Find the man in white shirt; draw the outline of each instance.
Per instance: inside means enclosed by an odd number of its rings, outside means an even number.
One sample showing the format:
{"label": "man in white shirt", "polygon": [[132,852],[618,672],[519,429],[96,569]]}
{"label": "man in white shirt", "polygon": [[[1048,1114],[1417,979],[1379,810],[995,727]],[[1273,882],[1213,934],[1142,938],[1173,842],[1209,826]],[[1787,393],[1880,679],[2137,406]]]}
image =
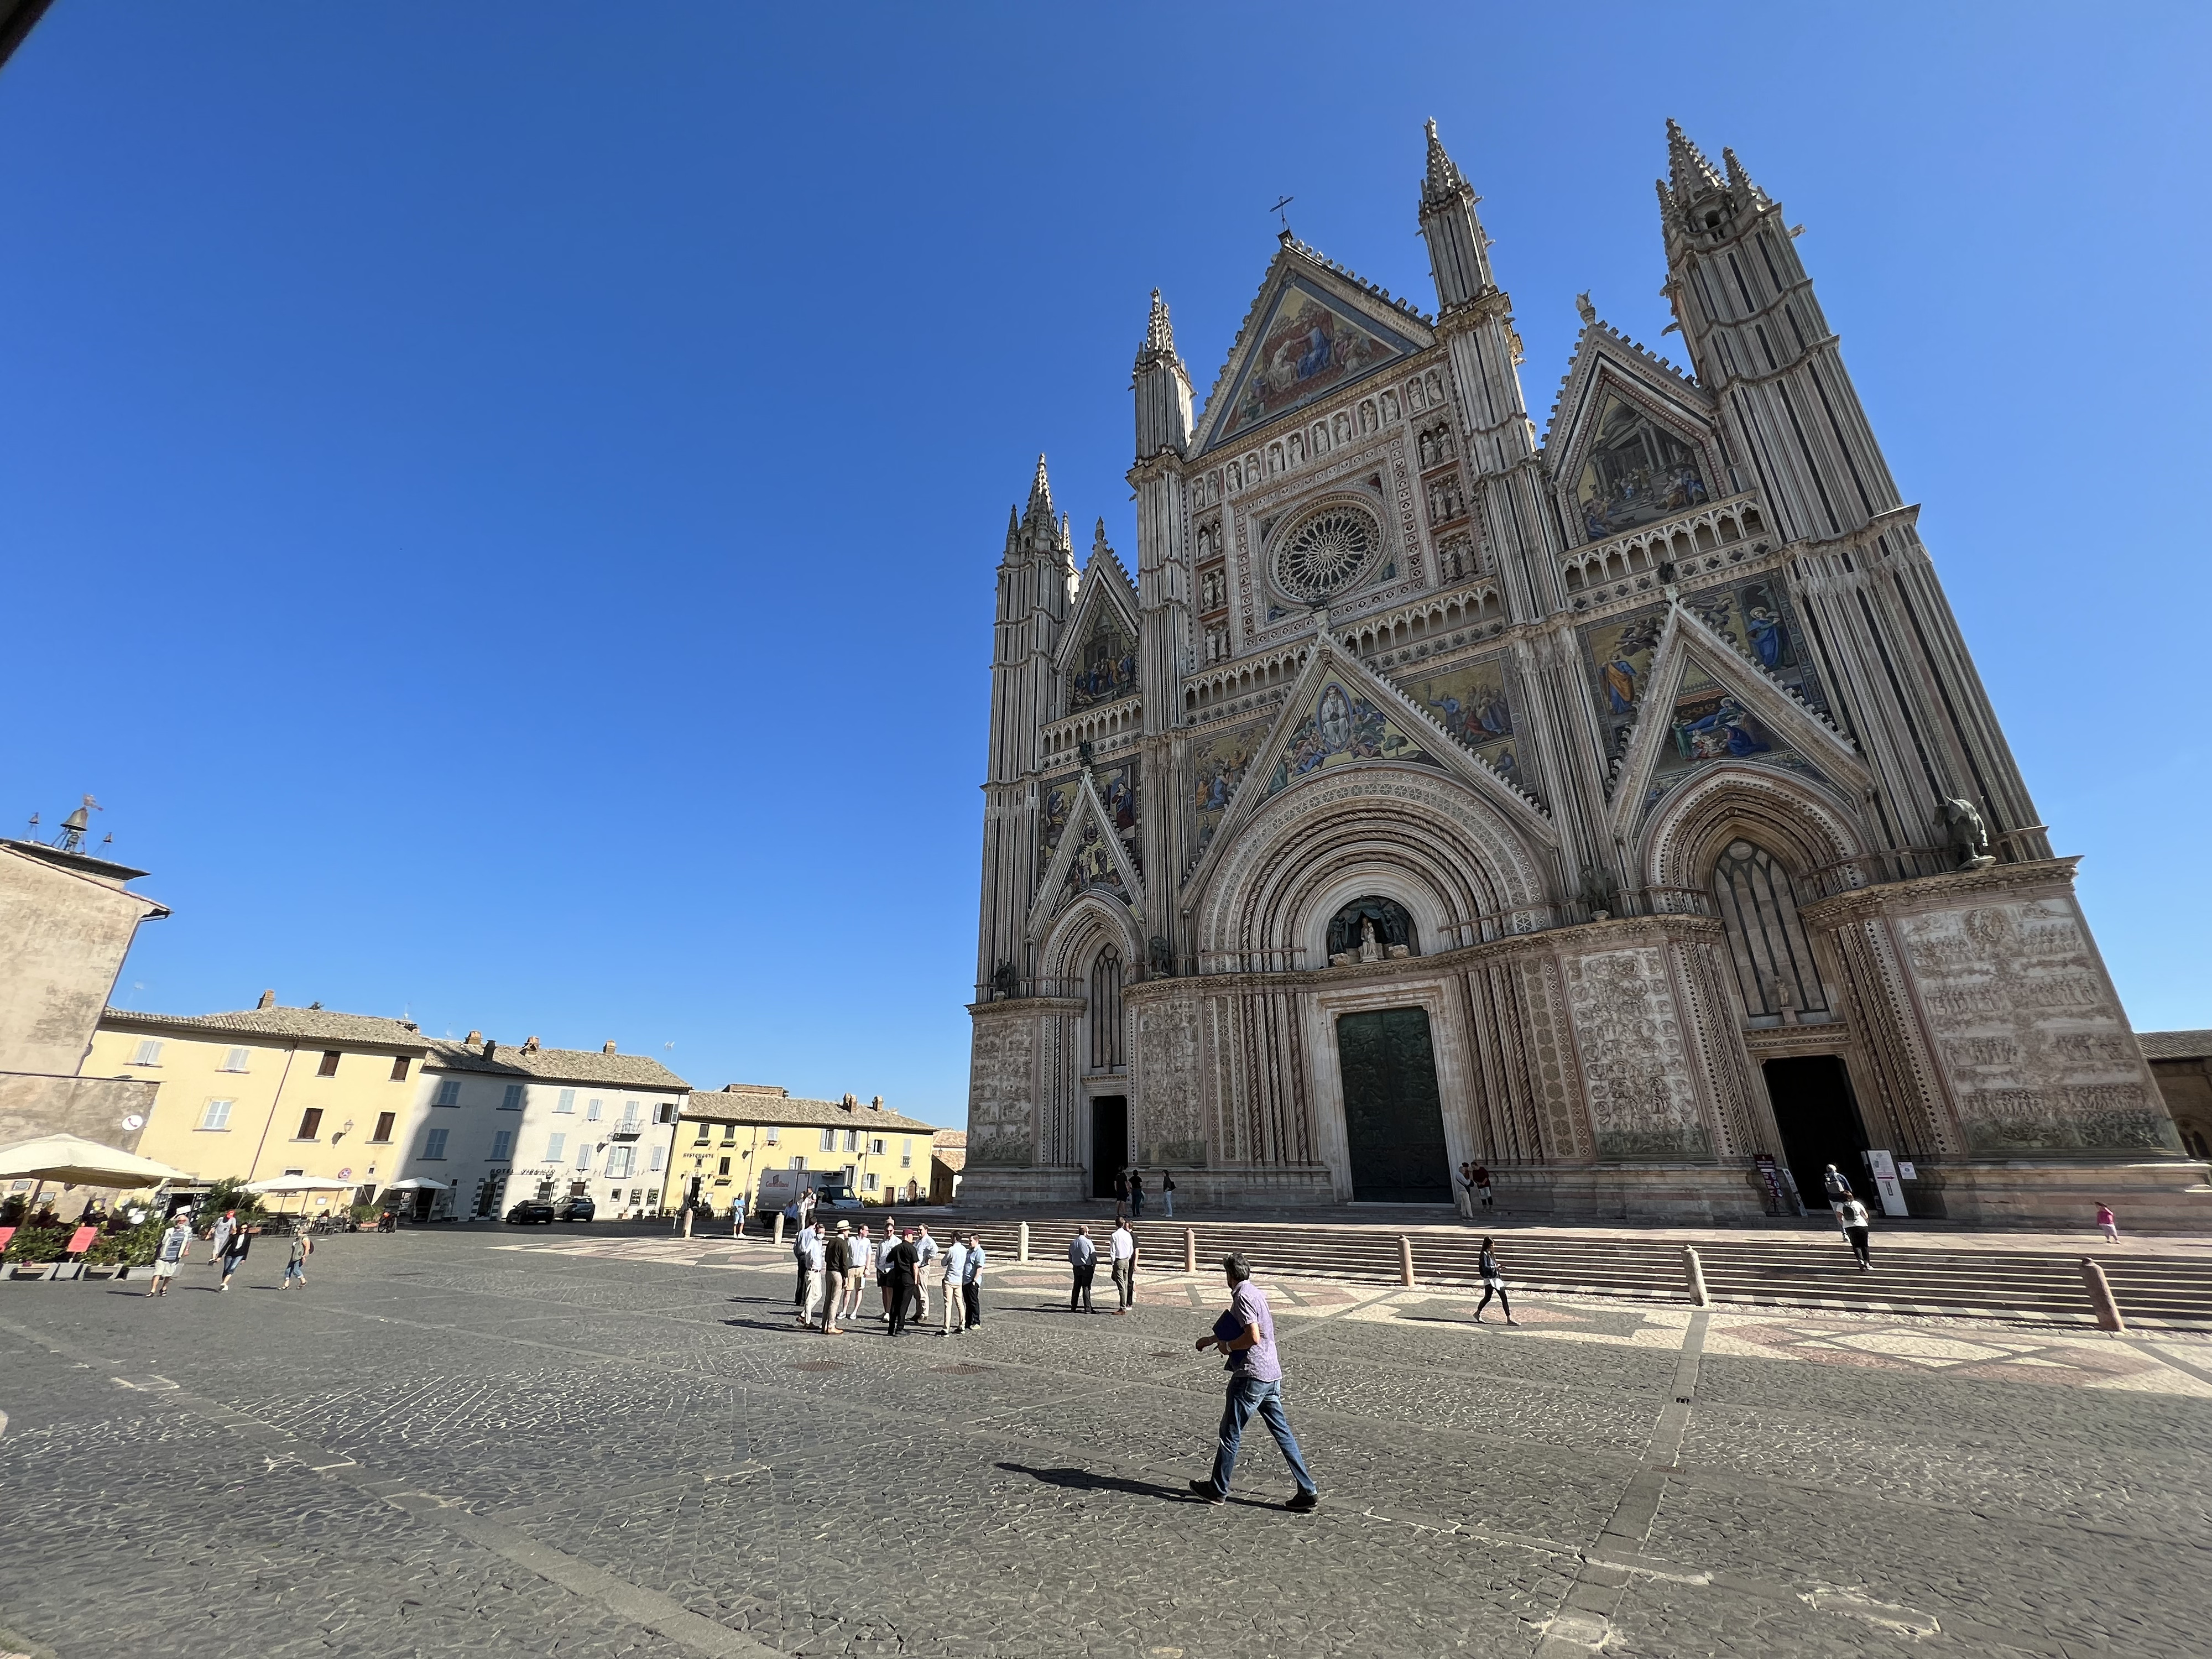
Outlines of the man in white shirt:
{"label": "man in white shirt", "polygon": [[939,1247],[924,1223],[920,1229],[916,1243],[918,1266],[915,1278],[917,1309],[914,1316],[917,1322],[926,1322],[928,1313],[928,1288],[930,1274],[937,1271],[936,1261],[939,1253]]}
{"label": "man in white shirt", "polygon": [[959,1236],[955,1235],[949,1249],[943,1256],[944,1266],[940,1282],[944,1304],[942,1334],[951,1334],[963,1328],[962,1307],[967,1248]]}
{"label": "man in white shirt", "polygon": [[848,1281],[844,1306],[839,1316],[849,1320],[856,1319],[866,1285],[873,1282],[877,1273],[878,1250],[866,1224],[863,1223],[851,1240],[853,1263]]}
{"label": "man in white shirt", "polygon": [[1089,1237],[1087,1225],[1079,1225],[1069,1248],[1068,1257],[1073,1272],[1069,1310],[1094,1313],[1091,1298],[1091,1286],[1097,1255],[1096,1246]]}
{"label": "man in white shirt", "polygon": [[1135,1241],[1126,1222],[1118,1221],[1110,1237],[1111,1273],[1118,1297],[1117,1316],[1126,1315],[1133,1300],[1133,1282]]}
{"label": "man in white shirt", "polygon": [[826,1244],[819,1224],[810,1224],[802,1230],[799,1243],[805,1267],[798,1324],[805,1328],[815,1322],[823,1294]]}

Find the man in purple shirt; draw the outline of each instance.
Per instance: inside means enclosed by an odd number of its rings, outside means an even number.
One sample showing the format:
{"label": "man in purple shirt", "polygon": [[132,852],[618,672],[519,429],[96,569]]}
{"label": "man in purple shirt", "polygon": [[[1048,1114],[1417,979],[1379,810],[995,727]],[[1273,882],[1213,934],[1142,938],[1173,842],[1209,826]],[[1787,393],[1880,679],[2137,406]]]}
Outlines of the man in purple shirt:
{"label": "man in purple shirt", "polygon": [[1251,1281],[1249,1267],[1239,1254],[1223,1257],[1223,1268],[1231,1296],[1231,1306],[1214,1324],[1212,1333],[1196,1340],[1197,1350],[1216,1347],[1226,1357],[1230,1377],[1214,1467],[1210,1478],[1190,1481],[1191,1491],[1212,1504],[1225,1501],[1243,1430],[1257,1411],[1287,1461],[1298,1488],[1285,1506],[1295,1511],[1310,1511],[1319,1506],[1319,1495],[1285,1413],[1281,1395],[1281,1371],[1264,1289]]}

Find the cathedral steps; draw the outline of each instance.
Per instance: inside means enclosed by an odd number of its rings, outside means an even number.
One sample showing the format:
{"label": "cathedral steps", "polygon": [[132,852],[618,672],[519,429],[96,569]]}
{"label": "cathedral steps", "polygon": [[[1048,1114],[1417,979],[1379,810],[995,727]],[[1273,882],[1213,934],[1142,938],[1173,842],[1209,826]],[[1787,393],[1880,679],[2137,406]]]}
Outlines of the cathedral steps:
{"label": "cathedral steps", "polygon": [[[2103,1267],[2121,1312],[2131,1327],[2212,1328],[2212,1262],[2174,1255],[1979,1249],[1917,1240],[1910,1248],[1890,1248],[1876,1231],[1874,1273],[1858,1272],[1844,1242],[1835,1235],[1699,1239],[1696,1246],[1713,1304],[2004,1318],[2094,1327],[2095,1318],[2080,1266],[2085,1254]],[[1416,1286],[1469,1291],[1478,1285],[1476,1236],[1467,1227],[1389,1227],[1169,1220],[1148,1217],[1137,1225],[1147,1275],[1182,1271],[1185,1227],[1196,1229],[1196,1259],[1202,1273],[1231,1250],[1243,1253],[1259,1273],[1395,1285],[1401,1281],[1401,1237],[1411,1242]],[[1499,1230],[1497,1255],[1512,1289],[1625,1297],[1687,1304],[1689,1297],[1682,1241]],[[1077,1221],[1050,1218],[1030,1222],[1031,1264],[1063,1262]],[[974,1225],[997,1261],[1012,1262],[1019,1249],[1017,1223],[1004,1221]],[[1103,1256],[1110,1220],[1087,1222]]]}

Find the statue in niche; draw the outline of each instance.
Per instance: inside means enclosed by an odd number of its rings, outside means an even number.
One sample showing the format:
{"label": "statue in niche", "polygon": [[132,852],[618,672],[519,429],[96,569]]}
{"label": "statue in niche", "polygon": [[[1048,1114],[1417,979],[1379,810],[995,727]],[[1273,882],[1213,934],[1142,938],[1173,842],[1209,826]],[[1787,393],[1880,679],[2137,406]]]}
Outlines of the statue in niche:
{"label": "statue in niche", "polygon": [[1152,935],[1149,941],[1150,971],[1154,976],[1166,977],[1173,975],[1173,960],[1167,940],[1163,936]]}
{"label": "statue in niche", "polygon": [[1018,979],[1016,968],[1011,960],[1002,960],[994,970],[991,979],[991,1000],[1010,1000],[1016,995],[1018,988]]}
{"label": "statue in niche", "polygon": [[1983,870],[1990,867],[1996,861],[1989,851],[1988,834],[1983,819],[1972,803],[1954,797],[1942,802],[1941,815],[1948,848],[1959,856],[1955,869],[1961,872]]}
{"label": "statue in niche", "polygon": [[1413,939],[1413,921],[1401,906],[1386,898],[1371,896],[1358,900],[1339,911],[1328,929],[1327,956],[1330,966],[1343,966],[1409,957]]}

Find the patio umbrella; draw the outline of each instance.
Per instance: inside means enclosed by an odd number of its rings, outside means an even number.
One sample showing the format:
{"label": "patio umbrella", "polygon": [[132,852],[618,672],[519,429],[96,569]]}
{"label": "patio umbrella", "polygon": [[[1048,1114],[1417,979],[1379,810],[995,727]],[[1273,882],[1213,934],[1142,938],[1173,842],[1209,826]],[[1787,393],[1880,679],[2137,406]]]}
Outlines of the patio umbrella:
{"label": "patio umbrella", "polygon": [[447,1185],[423,1176],[414,1176],[393,1182],[383,1190],[388,1191],[403,1190],[427,1190],[445,1191],[451,1190]]}
{"label": "patio umbrella", "polygon": [[158,1162],[70,1134],[54,1133],[0,1147],[0,1182],[29,1177],[34,1182],[23,1212],[26,1220],[35,1212],[41,1189],[46,1182],[128,1188],[189,1180],[188,1175]]}

